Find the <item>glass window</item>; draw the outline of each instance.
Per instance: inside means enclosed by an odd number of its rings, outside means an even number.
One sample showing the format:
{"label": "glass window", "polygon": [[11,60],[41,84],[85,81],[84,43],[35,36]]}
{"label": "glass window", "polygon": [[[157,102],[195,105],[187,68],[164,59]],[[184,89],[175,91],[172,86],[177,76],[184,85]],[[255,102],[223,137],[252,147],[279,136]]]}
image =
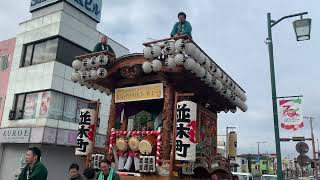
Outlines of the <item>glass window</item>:
{"label": "glass window", "polygon": [[9,55],[2,55],[4,56],[0,56],[0,70],[3,71],[7,69],[8,67],[8,62],[9,64],[8,59]]}
{"label": "glass window", "polygon": [[63,120],[66,121],[75,123],[76,121],[77,105],[77,98],[70,96],[66,95],[65,100],[64,107]]}
{"label": "glass window", "polygon": [[51,95],[50,97],[51,93],[50,91],[44,91],[46,92],[42,92],[42,97],[40,105],[40,112],[39,116],[42,117],[48,117],[49,106]]}
{"label": "glass window", "polygon": [[25,94],[19,94],[15,96],[15,103],[13,109],[14,113],[12,117],[12,119],[21,119],[23,118],[23,114],[25,99]]}
{"label": "glass window", "polygon": [[63,39],[59,39],[59,41],[57,53],[57,61],[69,66],[73,65],[72,64],[72,62],[75,56],[77,56],[89,53],[91,52],[74,44],[70,42]]}
{"label": "glass window", "polygon": [[51,91],[49,106],[48,117],[53,119],[60,120],[62,119],[63,115],[64,98],[64,94],[53,91]]}
{"label": "glass window", "polygon": [[32,94],[27,94],[26,96],[24,108],[23,119],[31,119],[35,118],[36,114],[36,110],[37,104],[39,93],[30,93]]}
{"label": "glass window", "polygon": [[52,39],[54,40],[49,40],[44,42],[38,43],[34,45],[34,48],[32,60],[32,65],[54,61],[56,57],[57,46],[58,44],[58,39]]}
{"label": "glass window", "polygon": [[87,50],[68,41],[64,39],[60,38],[54,38],[56,39],[52,39],[41,42],[28,45],[27,44],[26,48],[23,67],[24,66],[28,66],[53,61],[57,61],[69,66],[71,66],[74,57],[77,56],[89,53],[91,52]]}
{"label": "glass window", "polygon": [[22,66],[30,66],[31,64],[31,62],[33,50],[34,45],[32,43],[30,46],[29,44],[26,48],[25,52],[24,65]]}

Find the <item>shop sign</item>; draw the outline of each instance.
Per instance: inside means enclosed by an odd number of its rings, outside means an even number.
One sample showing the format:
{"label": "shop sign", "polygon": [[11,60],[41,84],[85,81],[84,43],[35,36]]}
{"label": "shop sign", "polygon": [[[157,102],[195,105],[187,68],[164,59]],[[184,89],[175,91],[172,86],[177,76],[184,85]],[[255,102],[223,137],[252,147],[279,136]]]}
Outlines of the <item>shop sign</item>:
{"label": "shop sign", "polygon": [[31,130],[31,128],[2,128],[4,129],[0,129],[0,143],[28,143],[30,138]]}

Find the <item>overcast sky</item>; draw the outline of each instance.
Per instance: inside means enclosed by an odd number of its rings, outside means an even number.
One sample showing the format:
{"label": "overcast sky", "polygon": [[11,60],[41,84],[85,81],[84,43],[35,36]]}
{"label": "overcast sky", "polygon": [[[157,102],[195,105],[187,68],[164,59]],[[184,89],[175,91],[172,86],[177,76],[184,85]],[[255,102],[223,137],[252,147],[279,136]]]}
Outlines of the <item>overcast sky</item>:
{"label": "overcast sky", "polygon": [[[267,12],[270,12],[275,20],[283,16],[300,12],[309,11],[308,17],[312,18],[311,41],[296,42],[291,19],[285,20],[273,28],[274,51],[277,87],[278,96],[303,95],[303,105],[304,115],[316,117],[314,124],[316,137],[320,137],[320,85],[319,81],[320,73],[319,69],[320,27],[320,2],[316,0],[301,1],[295,0],[256,0],[234,1],[226,0],[222,1],[212,0],[177,0],[173,1],[165,0],[103,0],[103,5],[101,21],[98,27],[99,30],[130,49],[130,52],[142,52],[142,44],[147,38],[160,39],[169,36],[172,26],[177,20],[177,12],[184,11],[187,15],[187,19],[192,24],[194,41],[203,49],[247,92],[249,110],[244,113],[239,111],[235,114],[220,112],[218,122],[218,134],[225,134],[226,126],[237,126],[239,153],[257,152],[257,141],[267,141],[267,144],[261,145],[261,152],[275,153],[271,95],[268,50],[264,42],[267,34]],[[32,15],[28,12],[30,0],[2,1],[0,8],[0,41],[16,36],[19,23],[29,19]],[[305,128],[294,133],[281,130],[280,137],[305,136],[310,137],[310,129],[309,122],[305,122]],[[291,159],[295,154],[295,143],[282,143],[283,156],[289,155]]]}

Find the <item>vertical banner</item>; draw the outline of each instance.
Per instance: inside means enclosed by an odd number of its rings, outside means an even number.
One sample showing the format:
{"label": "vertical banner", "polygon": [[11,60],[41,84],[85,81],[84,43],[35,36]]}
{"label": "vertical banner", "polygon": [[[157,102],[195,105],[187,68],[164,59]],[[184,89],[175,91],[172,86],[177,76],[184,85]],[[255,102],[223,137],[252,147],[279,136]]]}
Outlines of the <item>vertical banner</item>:
{"label": "vertical banner", "polygon": [[177,103],[177,110],[176,137],[176,155],[175,153],[176,160],[191,161],[195,161],[196,157],[196,132],[197,110],[197,104],[193,102],[189,101],[181,101]]}
{"label": "vertical banner", "polygon": [[303,116],[301,107],[302,103],[302,99],[300,98],[291,98],[287,99],[280,99],[279,102],[279,117],[281,124],[281,128],[294,131],[299,129],[303,127],[304,126],[303,121]]}
{"label": "vertical banner", "polygon": [[78,128],[77,145],[76,149],[75,150],[75,155],[78,155],[85,156],[93,152],[94,140],[94,139],[96,132],[96,111],[92,109],[81,109],[80,112],[80,120]]}

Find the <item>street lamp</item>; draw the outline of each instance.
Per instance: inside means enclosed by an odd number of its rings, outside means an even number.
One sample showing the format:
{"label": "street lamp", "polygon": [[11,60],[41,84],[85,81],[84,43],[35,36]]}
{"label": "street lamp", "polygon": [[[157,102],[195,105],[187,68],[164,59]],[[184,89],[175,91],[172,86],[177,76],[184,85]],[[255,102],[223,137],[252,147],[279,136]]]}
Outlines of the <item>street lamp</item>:
{"label": "street lamp", "polygon": [[299,20],[294,21],[293,24],[295,31],[297,41],[301,41],[308,40],[310,39],[311,25],[311,20],[310,18],[304,19],[301,17],[301,19]]}
{"label": "street lamp", "polygon": [[[305,12],[302,12],[304,13],[301,13],[285,16],[276,21],[272,20],[271,18],[271,14],[269,13],[267,14],[268,36],[266,40],[267,45],[268,43],[269,55],[270,65],[271,85],[272,93],[273,111],[274,127],[275,135],[275,139],[277,158],[277,176],[278,180],[283,180],[283,176],[281,158],[281,150],[280,146],[279,129],[278,121],[277,108],[277,100],[276,87],[275,80],[274,59],[273,52],[272,31],[272,27],[279,23],[281,21],[285,19],[298,16],[303,17],[301,16],[309,13]],[[306,40],[310,38],[310,25],[308,31],[305,31],[307,23],[301,23],[303,19],[301,18],[298,22],[294,23],[295,31],[297,36],[297,40],[299,41]],[[309,21],[309,24],[311,25],[311,21]]]}

